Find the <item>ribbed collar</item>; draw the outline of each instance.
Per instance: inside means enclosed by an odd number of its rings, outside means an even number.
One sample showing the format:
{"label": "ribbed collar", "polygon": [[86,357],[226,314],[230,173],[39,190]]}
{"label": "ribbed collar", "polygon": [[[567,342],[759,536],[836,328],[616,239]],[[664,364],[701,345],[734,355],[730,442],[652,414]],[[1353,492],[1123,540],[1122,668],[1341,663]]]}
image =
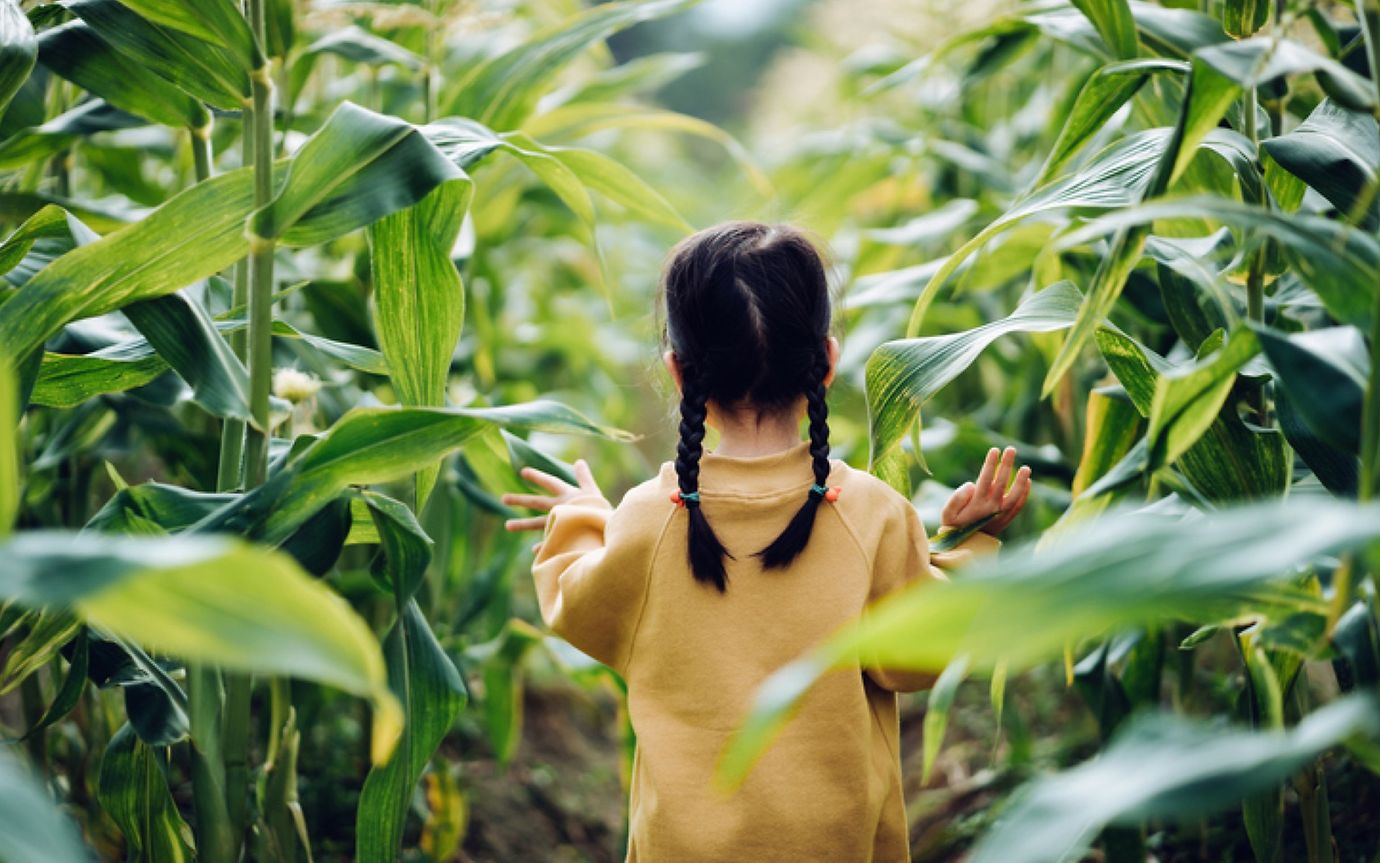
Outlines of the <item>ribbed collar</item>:
{"label": "ribbed collar", "polygon": [[[701,490],[743,495],[766,494],[799,488],[804,490],[814,481],[808,441],[802,441],[793,447],[770,455],[750,457],[730,457],[711,452],[703,453],[700,465],[700,486]],[[674,482],[674,463],[667,463],[662,470]]]}

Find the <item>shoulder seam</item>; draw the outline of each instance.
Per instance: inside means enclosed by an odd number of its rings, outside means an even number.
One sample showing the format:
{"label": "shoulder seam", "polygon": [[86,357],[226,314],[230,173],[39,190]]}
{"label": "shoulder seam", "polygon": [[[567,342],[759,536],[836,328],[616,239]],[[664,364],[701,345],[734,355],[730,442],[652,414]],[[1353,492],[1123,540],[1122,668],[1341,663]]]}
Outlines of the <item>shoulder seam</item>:
{"label": "shoulder seam", "polygon": [[652,546],[643,577],[644,581],[643,594],[622,663],[624,676],[629,668],[641,624],[645,616],[645,611],[649,600],[651,575],[655,562],[677,508],[672,506],[667,514]]}
{"label": "shoulder seam", "polygon": [[840,508],[832,505],[832,509],[863,560],[865,568],[869,575],[869,583],[873,576],[872,570],[874,562],[871,555],[869,555],[858,537],[850,521],[844,514]]}

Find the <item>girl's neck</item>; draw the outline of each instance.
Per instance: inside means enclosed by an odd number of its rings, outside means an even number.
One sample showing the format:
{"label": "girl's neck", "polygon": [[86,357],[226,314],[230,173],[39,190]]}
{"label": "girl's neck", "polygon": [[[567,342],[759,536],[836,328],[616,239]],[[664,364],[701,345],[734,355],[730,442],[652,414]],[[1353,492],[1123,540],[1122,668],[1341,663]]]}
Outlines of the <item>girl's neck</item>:
{"label": "girl's neck", "polygon": [[793,448],[800,443],[800,420],[803,410],[799,409],[762,414],[750,410],[734,411],[717,410],[711,405],[708,422],[720,431],[720,440],[713,453],[721,456],[745,458],[773,455]]}

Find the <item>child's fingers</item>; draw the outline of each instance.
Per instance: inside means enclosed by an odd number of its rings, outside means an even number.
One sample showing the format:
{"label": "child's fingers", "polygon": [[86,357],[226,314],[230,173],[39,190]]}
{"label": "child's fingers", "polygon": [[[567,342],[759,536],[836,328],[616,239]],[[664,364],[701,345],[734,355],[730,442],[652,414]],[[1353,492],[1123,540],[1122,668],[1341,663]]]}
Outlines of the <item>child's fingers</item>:
{"label": "child's fingers", "polygon": [[557,477],[532,467],[524,467],[519,474],[522,478],[551,492],[555,496],[559,497],[574,491],[574,487]]}
{"label": "child's fingers", "polygon": [[583,491],[596,494],[601,494],[600,490],[589,466],[585,460],[579,459],[574,464],[574,472],[580,488]]}
{"label": "child's fingers", "polygon": [[975,486],[972,482],[968,482],[956,489],[947,502],[941,514],[942,523],[951,525],[960,523],[961,514],[965,507],[972,501],[975,491]]}
{"label": "child's fingers", "polygon": [[982,465],[976,485],[977,493],[981,495],[988,495],[996,468],[1000,450],[994,447],[989,450]]}
{"label": "child's fingers", "polygon": [[1007,490],[1007,487],[1016,458],[1016,451],[1014,447],[1007,447],[1002,454],[991,489],[992,494],[999,503]]}
{"label": "child's fingers", "polygon": [[500,499],[504,505],[532,509],[545,512],[550,510],[556,502],[556,498],[538,495],[515,493],[504,493]]}
{"label": "child's fingers", "polygon": [[532,530],[544,530],[547,522],[546,517],[511,518],[505,522],[505,527],[508,531],[517,532]]}
{"label": "child's fingers", "polygon": [[1032,486],[1031,477],[1031,469],[1027,466],[1023,466],[1018,472],[1010,494],[1003,503],[1003,510],[1017,512],[1023,507],[1029,495]]}

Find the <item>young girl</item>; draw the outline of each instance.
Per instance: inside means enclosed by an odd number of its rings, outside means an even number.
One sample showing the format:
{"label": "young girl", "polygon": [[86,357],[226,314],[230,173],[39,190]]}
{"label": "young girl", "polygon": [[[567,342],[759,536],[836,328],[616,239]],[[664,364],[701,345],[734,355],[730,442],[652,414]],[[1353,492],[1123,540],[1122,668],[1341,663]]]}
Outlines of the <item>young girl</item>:
{"label": "young girl", "polygon": [[[510,520],[509,530],[546,530],[532,566],[541,613],[554,632],[624,676],[637,746],[631,783],[629,860],[646,863],[798,861],[907,861],[909,857],[900,765],[896,692],[928,688],[933,676],[871,667],[834,673],[821,679],[736,793],[725,797],[710,786],[717,758],[765,679],[895,590],[943,577],[937,569],[998,546],[994,537],[1023,506],[1030,486],[1030,468],[1022,466],[1007,493],[1016,451],[989,451],[977,481],[958,488],[943,511],[944,524],[957,526],[995,516],[954,551],[933,556],[913,504],[878,479],[829,458],[826,394],[838,361],[824,267],[813,246],[795,229],[735,221],[708,229],[683,241],[673,252],[663,278],[668,366],[681,394],[678,456],[654,478],[630,490],[616,510],[601,494],[586,462],[575,463],[578,488],[531,468],[522,475],[551,495],[505,494],[504,503],[549,512],[548,516]],[[716,450],[702,450],[707,424],[721,432]],[[809,441],[800,441],[801,415],[808,415]]]}

